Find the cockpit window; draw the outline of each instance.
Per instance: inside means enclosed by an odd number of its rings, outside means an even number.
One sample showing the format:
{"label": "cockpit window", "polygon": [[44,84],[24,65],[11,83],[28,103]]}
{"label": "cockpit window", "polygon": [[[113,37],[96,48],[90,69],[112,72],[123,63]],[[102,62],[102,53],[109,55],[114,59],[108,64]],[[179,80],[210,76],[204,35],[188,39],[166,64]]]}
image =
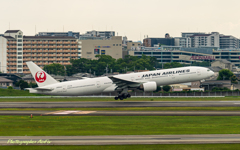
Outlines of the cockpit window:
{"label": "cockpit window", "polygon": [[206,70],[209,71],[210,71],[210,69]]}

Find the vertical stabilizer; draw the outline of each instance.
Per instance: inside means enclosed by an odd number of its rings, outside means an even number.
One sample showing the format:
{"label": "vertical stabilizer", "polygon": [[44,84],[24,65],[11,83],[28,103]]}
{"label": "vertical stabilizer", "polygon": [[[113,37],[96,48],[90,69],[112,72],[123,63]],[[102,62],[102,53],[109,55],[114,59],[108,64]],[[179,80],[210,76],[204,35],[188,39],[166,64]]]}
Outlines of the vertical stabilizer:
{"label": "vertical stabilizer", "polygon": [[58,83],[58,81],[56,80],[44,71],[34,63],[31,60],[30,62],[26,62],[27,65],[31,73],[35,80],[38,85],[38,87],[40,87],[52,84]]}

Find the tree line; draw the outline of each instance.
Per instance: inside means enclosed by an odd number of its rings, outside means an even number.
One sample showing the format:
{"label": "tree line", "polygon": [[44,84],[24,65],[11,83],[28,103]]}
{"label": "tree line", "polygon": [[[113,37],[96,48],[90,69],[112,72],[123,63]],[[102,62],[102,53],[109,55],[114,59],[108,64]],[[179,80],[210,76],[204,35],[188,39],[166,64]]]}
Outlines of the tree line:
{"label": "tree line", "polygon": [[148,56],[142,55],[142,57],[133,56],[127,55],[124,59],[120,58],[119,59],[115,59],[108,55],[96,55],[96,59],[93,60],[84,58],[78,59],[74,59],[70,60],[71,64],[72,65],[64,66],[60,64],[55,64],[45,65],[43,69],[44,70],[48,73],[50,74],[61,75],[66,75],[70,76],[77,73],[86,73],[95,74],[96,76],[100,76],[104,74],[105,73],[112,73],[114,72],[125,73],[129,71],[140,70],[155,70],[155,65],[157,62],[156,58]]}

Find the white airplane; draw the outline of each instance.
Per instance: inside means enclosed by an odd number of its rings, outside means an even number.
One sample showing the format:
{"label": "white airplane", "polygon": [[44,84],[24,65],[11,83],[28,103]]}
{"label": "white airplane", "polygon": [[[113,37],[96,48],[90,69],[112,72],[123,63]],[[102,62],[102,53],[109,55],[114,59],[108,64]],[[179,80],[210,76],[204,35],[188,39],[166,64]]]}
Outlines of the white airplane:
{"label": "white airplane", "polygon": [[117,91],[119,94],[115,98],[115,100],[121,100],[132,97],[128,92],[129,89],[140,89],[146,92],[151,91],[155,91],[157,88],[157,86],[173,84],[197,81],[211,77],[215,73],[208,68],[202,67],[194,67],[192,66],[188,67],[184,67],[169,69],[151,71],[135,73],[116,75],[110,77],[104,76],[106,77],[87,78],[80,80],[69,81],[63,82],[58,82],[52,77],[35,64],[32,62],[27,62],[27,65],[38,86],[37,88],[28,88],[30,93],[35,93],[48,95],[69,96],[76,96],[92,94],[96,94],[104,92],[112,92]]}

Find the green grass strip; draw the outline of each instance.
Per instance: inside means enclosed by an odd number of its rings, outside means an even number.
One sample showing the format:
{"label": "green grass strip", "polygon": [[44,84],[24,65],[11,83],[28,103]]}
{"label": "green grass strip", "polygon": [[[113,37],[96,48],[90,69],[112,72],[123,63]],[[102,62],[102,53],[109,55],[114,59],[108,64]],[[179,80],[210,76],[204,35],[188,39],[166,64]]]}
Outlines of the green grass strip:
{"label": "green grass strip", "polygon": [[238,106],[234,107],[130,107],[104,108],[0,108],[0,111],[7,110],[21,111],[25,111],[29,110],[33,111],[34,110],[38,111],[42,110],[49,111],[68,110],[73,110],[90,111],[240,111],[240,107],[236,107]]}
{"label": "green grass strip", "polygon": [[5,136],[52,136],[91,135],[154,135],[177,134],[240,134],[240,120],[238,116],[227,116],[229,117],[221,116],[168,116],[34,116],[32,119],[28,116],[0,116],[0,135]]}

